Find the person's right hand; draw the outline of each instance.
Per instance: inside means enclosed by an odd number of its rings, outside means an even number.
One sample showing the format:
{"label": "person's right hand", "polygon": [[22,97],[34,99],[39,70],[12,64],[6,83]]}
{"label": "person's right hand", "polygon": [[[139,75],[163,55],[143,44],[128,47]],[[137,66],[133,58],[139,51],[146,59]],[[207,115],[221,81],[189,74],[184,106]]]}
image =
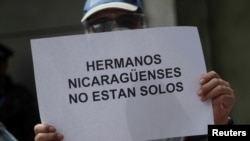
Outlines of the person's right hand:
{"label": "person's right hand", "polygon": [[63,135],[59,133],[57,133],[55,127],[52,126],[47,124],[38,124],[34,126],[35,139],[33,140],[38,141],[61,141],[63,139]]}

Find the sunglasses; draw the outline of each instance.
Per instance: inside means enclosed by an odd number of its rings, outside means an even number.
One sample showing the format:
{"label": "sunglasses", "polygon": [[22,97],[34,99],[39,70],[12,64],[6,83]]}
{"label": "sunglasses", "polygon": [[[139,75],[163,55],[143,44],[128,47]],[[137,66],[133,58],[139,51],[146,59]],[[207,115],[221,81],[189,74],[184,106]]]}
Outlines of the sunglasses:
{"label": "sunglasses", "polygon": [[143,22],[143,18],[144,18],[143,14],[133,13],[128,13],[124,14],[120,14],[118,15],[114,14],[104,15],[104,16],[92,19],[89,20],[84,23],[85,29],[90,33],[95,33],[102,32],[113,31],[117,29],[135,29],[142,28]]}

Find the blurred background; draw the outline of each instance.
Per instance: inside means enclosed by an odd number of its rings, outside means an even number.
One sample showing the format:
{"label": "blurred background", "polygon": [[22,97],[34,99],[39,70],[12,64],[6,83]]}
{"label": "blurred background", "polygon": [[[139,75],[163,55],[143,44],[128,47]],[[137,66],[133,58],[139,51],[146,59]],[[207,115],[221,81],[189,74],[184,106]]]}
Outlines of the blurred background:
{"label": "blurred background", "polygon": [[[236,124],[250,124],[250,95],[248,92],[250,77],[250,63],[246,60],[250,60],[250,48],[248,47],[250,44],[250,0],[244,0],[236,1],[234,0],[142,0],[146,15],[147,27],[177,26],[194,26],[198,27],[207,67],[207,70],[216,70],[225,80],[229,81],[236,95],[236,103],[231,114],[234,119]],[[83,28],[80,22],[83,14],[82,11],[84,0],[47,0],[43,1],[25,0],[0,0],[0,41],[11,48],[14,52],[14,56],[10,58],[8,72],[15,83],[20,83],[27,87],[35,96],[36,94],[30,40],[36,38],[68,35],[79,34],[83,34]]]}

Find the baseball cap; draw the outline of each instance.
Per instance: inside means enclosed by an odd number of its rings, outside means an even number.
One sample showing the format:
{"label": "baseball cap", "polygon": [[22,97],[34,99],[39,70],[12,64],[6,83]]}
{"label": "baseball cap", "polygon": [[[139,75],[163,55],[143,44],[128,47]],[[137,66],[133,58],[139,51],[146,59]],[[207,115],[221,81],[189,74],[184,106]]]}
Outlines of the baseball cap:
{"label": "baseball cap", "polygon": [[93,14],[99,11],[106,9],[113,8],[117,8],[130,11],[136,11],[138,8],[142,10],[142,8],[141,1],[139,0],[86,0],[85,5],[83,9],[84,15],[82,19],[81,18],[81,22],[83,22],[89,17]]}

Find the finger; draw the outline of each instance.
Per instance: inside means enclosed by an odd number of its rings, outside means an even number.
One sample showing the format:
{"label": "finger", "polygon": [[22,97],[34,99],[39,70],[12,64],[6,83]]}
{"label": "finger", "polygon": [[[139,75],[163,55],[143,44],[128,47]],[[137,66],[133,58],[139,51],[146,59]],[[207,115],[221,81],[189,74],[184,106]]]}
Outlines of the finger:
{"label": "finger", "polygon": [[229,87],[227,87],[222,85],[218,85],[212,89],[205,94],[201,96],[201,100],[204,101],[205,101],[209,99],[213,99],[221,95],[233,95],[233,90]]}
{"label": "finger", "polygon": [[206,83],[203,84],[200,89],[198,93],[199,96],[201,96],[205,95],[210,91],[216,87],[219,86],[223,86],[230,87],[230,84],[228,82],[221,79],[215,78],[212,79]]}
{"label": "finger", "polygon": [[200,80],[200,84],[203,84],[209,81],[214,78],[220,78],[220,77],[215,71],[211,71],[207,73],[202,75],[201,79]]}
{"label": "finger", "polygon": [[42,133],[46,133],[55,132],[56,130],[54,127],[47,124],[37,124],[36,126],[35,124],[34,130],[35,134]]}
{"label": "finger", "polygon": [[61,141],[63,138],[62,134],[56,133],[38,133],[35,137],[35,141]]}

